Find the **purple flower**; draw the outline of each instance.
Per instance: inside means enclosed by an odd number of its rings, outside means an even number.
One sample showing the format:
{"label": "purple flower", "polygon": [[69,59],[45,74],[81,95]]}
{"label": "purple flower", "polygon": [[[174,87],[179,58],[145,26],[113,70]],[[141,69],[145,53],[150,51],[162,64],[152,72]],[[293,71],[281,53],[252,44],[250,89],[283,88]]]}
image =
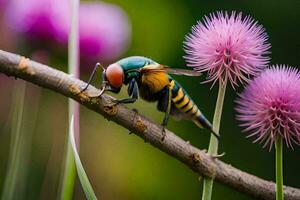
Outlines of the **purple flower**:
{"label": "purple flower", "polygon": [[[84,3],[80,4],[79,23],[80,51],[83,63],[89,63],[91,66],[100,60],[101,62],[113,60],[122,54],[128,45],[130,36],[130,24],[126,14],[118,7],[111,4],[101,3]],[[67,45],[70,26],[70,5],[69,0],[12,0],[9,5],[6,11],[7,20],[12,28],[17,32],[25,36],[36,44],[41,48],[45,49],[45,46],[52,46],[55,44],[66,49]]]}
{"label": "purple flower", "polygon": [[248,80],[250,75],[258,75],[267,65],[270,59],[266,56],[271,45],[267,41],[268,37],[263,27],[260,25],[249,16],[243,18],[241,13],[232,12],[231,15],[226,12],[217,12],[205,17],[202,21],[199,21],[197,25],[192,28],[192,32],[186,37],[185,46],[185,51],[187,54],[185,58],[189,66],[200,72],[208,72],[207,82],[213,82],[213,86],[217,80],[221,80],[223,84],[229,80],[233,88],[238,85],[238,80],[242,83]]}
{"label": "purple flower", "polygon": [[2,10],[5,6],[6,5],[8,0],[0,0],[0,10]]}
{"label": "purple flower", "polygon": [[69,24],[70,11],[69,4],[69,0],[25,0],[27,1],[19,0],[11,0],[6,11],[6,15],[10,25],[16,32],[24,34],[28,38],[32,40],[41,40],[44,42],[53,42],[51,41],[61,42],[67,44]]}
{"label": "purple flower", "polygon": [[244,131],[248,131],[251,133],[248,137],[252,136],[256,138],[254,142],[260,141],[265,146],[269,144],[271,148],[277,138],[282,137],[285,141],[288,147],[292,147],[292,143],[300,144],[300,72],[296,69],[291,67],[287,67],[283,65],[278,65],[266,70],[258,77],[251,81],[242,93],[237,101],[238,104],[236,109],[239,114],[237,115],[237,119],[242,122],[241,126],[245,128]]}
{"label": "purple flower", "polygon": [[80,44],[81,58],[93,64],[100,60],[101,62],[106,61],[110,61],[115,59],[123,53],[126,48],[127,48],[130,36],[130,24],[127,15],[118,7],[111,4],[101,3],[83,3],[80,7],[80,21],[79,25],[80,31]]}

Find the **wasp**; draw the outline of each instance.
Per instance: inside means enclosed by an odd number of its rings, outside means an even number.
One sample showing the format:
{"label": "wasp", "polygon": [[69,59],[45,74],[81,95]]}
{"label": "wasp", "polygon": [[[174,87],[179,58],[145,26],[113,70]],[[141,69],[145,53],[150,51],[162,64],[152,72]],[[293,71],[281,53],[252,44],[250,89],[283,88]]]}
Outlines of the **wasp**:
{"label": "wasp", "polygon": [[151,102],[157,101],[157,109],[165,113],[165,115],[162,123],[163,131],[168,122],[170,115],[178,119],[185,119],[193,121],[198,127],[203,128],[203,127],[209,130],[219,139],[219,135],[213,129],[211,123],[206,118],[185,90],[170,74],[192,76],[199,76],[202,74],[193,70],[175,69],[162,65],[148,58],[140,56],[132,56],[120,60],[112,64],[105,68],[99,63],[97,63],[89,79],[86,87],[82,91],[86,90],[94,76],[97,68],[101,66],[103,69],[102,77],[103,83],[101,92],[98,96],[102,95],[104,91],[110,91],[114,93],[119,93],[123,84],[128,86],[127,90],[129,98],[114,100],[115,103],[122,103],[126,104],[133,103],[140,97],[145,100]]}

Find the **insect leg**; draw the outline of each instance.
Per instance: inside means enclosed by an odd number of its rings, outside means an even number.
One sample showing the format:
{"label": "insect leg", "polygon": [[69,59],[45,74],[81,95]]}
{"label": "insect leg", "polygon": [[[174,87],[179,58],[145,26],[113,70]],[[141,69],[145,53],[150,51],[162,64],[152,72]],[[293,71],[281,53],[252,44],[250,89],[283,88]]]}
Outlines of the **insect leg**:
{"label": "insect leg", "polygon": [[90,77],[89,78],[88,82],[87,83],[86,87],[81,90],[80,93],[86,90],[90,84],[96,72],[97,68],[101,66],[101,64],[100,63],[96,63],[96,64]]}
{"label": "insect leg", "polygon": [[165,127],[167,124],[169,119],[171,108],[171,98],[172,92],[170,88],[168,86],[166,89],[166,95],[165,93],[166,97],[165,95],[166,107],[167,107],[165,113],[165,115],[163,121],[161,125]]}
{"label": "insect leg", "polygon": [[123,104],[134,103],[138,98],[138,87],[137,83],[135,79],[132,79],[129,84],[128,89],[128,94],[132,97],[118,100],[114,100],[114,102],[119,103],[125,103]]}
{"label": "insect leg", "polygon": [[167,109],[166,107],[166,109],[164,118],[162,124],[161,124],[163,128],[162,129],[162,136],[161,140],[164,141],[165,135],[165,128],[168,122],[170,114],[171,108],[171,102],[172,92],[170,87],[167,87],[166,90],[165,97],[164,97]]}

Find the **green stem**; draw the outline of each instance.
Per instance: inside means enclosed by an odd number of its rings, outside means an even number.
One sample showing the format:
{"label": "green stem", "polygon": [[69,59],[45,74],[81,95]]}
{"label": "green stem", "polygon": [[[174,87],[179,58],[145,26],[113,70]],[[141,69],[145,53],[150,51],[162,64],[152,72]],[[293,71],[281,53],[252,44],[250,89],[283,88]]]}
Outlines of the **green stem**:
{"label": "green stem", "polygon": [[18,181],[19,181],[18,176],[22,166],[20,164],[22,160],[22,151],[23,147],[22,136],[22,123],[24,111],[24,107],[26,87],[26,82],[20,81],[16,83],[14,91],[13,104],[12,103],[13,108],[11,128],[11,140],[8,165],[1,198],[3,200],[16,198],[15,193],[17,190]]}
{"label": "green stem", "polygon": [[282,146],[283,141],[282,137],[280,137],[276,140],[275,144],[276,152],[276,200],[282,200],[284,199],[283,188],[283,164],[282,166],[283,161],[283,157],[282,153],[283,145]]}
{"label": "green stem", "polygon": [[[79,6],[80,0],[71,0],[71,25],[69,38],[68,51],[69,55],[68,56],[68,73],[74,75],[74,77],[79,78],[79,37],[78,27],[79,17]],[[74,184],[76,175],[76,170],[75,166],[74,157],[71,144],[67,136],[67,147],[65,161],[65,166],[63,176],[61,193],[60,194],[60,199],[68,200],[72,199],[73,193]],[[69,102],[69,122],[72,116],[74,116],[74,129],[75,139],[78,147],[79,141],[79,105],[74,101],[70,99]],[[69,129],[71,128],[69,123]]]}
{"label": "green stem", "polygon": [[74,163],[74,158],[71,147],[68,139],[67,144],[67,146],[65,160],[64,166],[65,165],[63,177],[62,188],[61,187],[60,199],[63,200],[71,200],[73,196],[73,191],[75,180],[76,171]]}
{"label": "green stem", "polygon": [[[218,94],[215,111],[213,121],[213,130],[217,133],[219,133],[221,118],[226,89],[226,83],[219,81],[219,89]],[[212,195],[213,181],[213,179],[211,178],[206,177],[205,179],[204,177],[202,200],[210,200]],[[211,155],[217,155],[218,149],[218,141],[216,137],[212,134],[211,134],[209,147],[208,152]]]}

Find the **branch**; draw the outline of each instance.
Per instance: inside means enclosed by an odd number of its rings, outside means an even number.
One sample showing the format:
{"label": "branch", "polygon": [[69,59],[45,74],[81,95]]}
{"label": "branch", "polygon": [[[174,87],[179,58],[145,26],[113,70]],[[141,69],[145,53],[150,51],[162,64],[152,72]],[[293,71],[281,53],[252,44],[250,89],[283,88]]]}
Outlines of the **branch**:
{"label": "branch", "polygon": [[[233,188],[234,189],[247,194],[253,197],[266,200],[275,199],[275,183],[267,181],[233,167],[217,159],[213,159],[209,155],[189,144],[168,130],[166,130],[166,135],[162,141],[162,127],[122,105],[114,105],[112,102],[112,97],[104,94],[101,98],[96,98],[92,97],[100,91],[91,85],[85,92],[79,94],[80,90],[86,85],[86,83],[58,70],[17,55],[0,50],[0,72],[10,76],[23,79],[40,86],[52,90],[75,100],[81,104],[126,128],[154,146],[185,164],[191,169],[200,175],[213,178],[217,181]],[[300,189],[284,186],[285,200],[293,200],[300,199]]]}

